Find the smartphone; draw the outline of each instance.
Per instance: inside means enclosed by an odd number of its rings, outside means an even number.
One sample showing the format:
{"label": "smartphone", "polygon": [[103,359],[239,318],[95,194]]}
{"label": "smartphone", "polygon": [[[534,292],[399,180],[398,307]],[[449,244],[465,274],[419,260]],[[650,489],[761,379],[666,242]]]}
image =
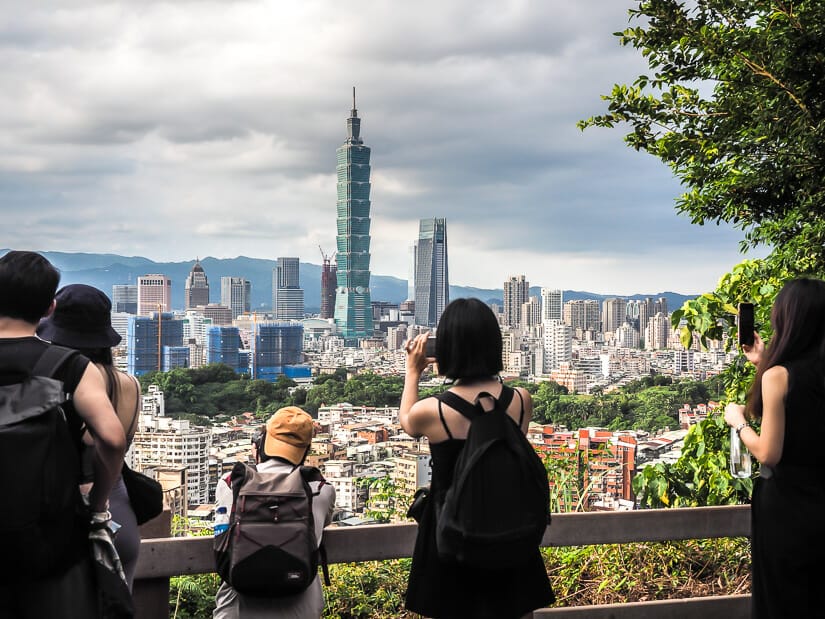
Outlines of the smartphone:
{"label": "smartphone", "polygon": [[436,358],[436,336],[429,336],[426,343],[425,348],[425,357]]}
{"label": "smartphone", "polygon": [[739,345],[747,345],[749,346],[754,344],[754,333],[755,329],[754,316],[754,307],[753,303],[740,303],[738,306],[737,327],[738,331],[738,341]]}

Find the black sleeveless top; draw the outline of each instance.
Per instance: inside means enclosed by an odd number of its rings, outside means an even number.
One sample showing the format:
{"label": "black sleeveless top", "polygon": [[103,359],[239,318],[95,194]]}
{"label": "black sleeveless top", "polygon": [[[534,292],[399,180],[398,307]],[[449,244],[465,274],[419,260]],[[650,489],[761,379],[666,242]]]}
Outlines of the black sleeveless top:
{"label": "black sleeveless top", "polygon": [[445,619],[516,619],[535,609],[545,607],[555,600],[542,556],[538,548],[520,567],[503,570],[470,568],[441,560],[436,549],[434,507],[452,483],[455,463],[464,446],[464,439],[451,439],[430,445],[432,477],[429,497],[420,521],[410,572],[406,603],[407,609],[429,617]]}

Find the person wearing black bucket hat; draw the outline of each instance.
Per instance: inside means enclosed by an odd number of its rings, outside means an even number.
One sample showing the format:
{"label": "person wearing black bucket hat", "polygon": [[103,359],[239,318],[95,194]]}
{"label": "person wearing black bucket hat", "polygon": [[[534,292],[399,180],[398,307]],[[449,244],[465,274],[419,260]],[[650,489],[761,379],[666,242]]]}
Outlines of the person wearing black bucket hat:
{"label": "person wearing black bucket hat", "polygon": [[[59,290],[55,298],[56,306],[51,315],[41,321],[37,329],[38,336],[55,344],[76,349],[95,363],[105,380],[108,395],[126,435],[128,449],[137,427],[141,390],[137,379],[114,368],[111,348],[119,344],[122,338],[111,326],[111,303],[108,297],[99,289],[84,284],[71,284]],[[128,586],[131,591],[140,545],[140,537],[137,522],[122,477],[119,476],[109,496],[112,519],[121,526],[115,539],[115,547],[122,563]],[[87,432],[83,438],[86,448],[83,452],[85,482],[91,481],[91,463],[87,456],[93,455],[93,440]]]}
{"label": "person wearing black bucket hat", "polygon": [[[0,389],[12,398],[0,404],[5,413],[0,421],[0,470],[5,472],[3,508],[0,512],[0,529],[4,529],[3,550],[5,560],[0,568],[0,616],[22,619],[97,617],[99,591],[94,574],[91,555],[90,526],[104,527],[109,520],[108,495],[122,466],[125,443],[124,432],[109,401],[101,373],[82,355],[48,343],[35,336],[39,319],[52,313],[60,274],[43,256],[31,251],[10,251],[0,259]],[[88,509],[84,509],[77,486],[79,479],[75,450],[83,424],[95,434],[94,485],[90,493]],[[28,407],[8,408],[25,388],[39,405],[31,409],[38,416],[8,423]],[[49,397],[63,403],[70,396],[73,407],[64,409],[64,415],[56,415],[54,407],[41,412]],[[26,423],[29,419],[58,421],[45,433]],[[20,510],[42,509],[48,520],[31,510],[32,521],[20,518]],[[61,508],[60,519],[51,515],[52,502]],[[54,493],[41,500],[35,495],[46,489]],[[48,469],[56,475],[38,475]]]}

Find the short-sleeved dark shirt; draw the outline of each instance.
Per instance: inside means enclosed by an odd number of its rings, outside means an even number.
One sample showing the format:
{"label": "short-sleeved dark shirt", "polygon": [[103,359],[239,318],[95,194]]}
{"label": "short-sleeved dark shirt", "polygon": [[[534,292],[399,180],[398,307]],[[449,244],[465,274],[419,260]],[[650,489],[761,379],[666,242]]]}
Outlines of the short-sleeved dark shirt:
{"label": "short-sleeved dark shirt", "polygon": [[[51,344],[34,336],[17,338],[0,338],[0,385],[16,384],[24,380],[34,367],[42,354]],[[89,363],[86,357],[77,353],[66,360],[52,377],[63,382],[64,391],[70,396],[74,393]],[[87,531],[79,520],[76,525],[72,552],[67,561],[76,561],[89,553],[86,547],[88,542]],[[64,407],[68,427],[79,449],[82,421],[71,405]]]}

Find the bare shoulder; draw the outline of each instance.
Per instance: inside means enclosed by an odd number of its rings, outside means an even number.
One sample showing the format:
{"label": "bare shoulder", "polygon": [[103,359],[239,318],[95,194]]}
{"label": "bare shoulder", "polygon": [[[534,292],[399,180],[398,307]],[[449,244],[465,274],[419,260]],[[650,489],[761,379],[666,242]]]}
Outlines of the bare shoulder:
{"label": "bare shoulder", "polygon": [[767,383],[773,386],[787,386],[788,378],[788,370],[783,366],[777,365],[769,368],[764,372],[762,377],[763,385]]}
{"label": "bare shoulder", "polygon": [[438,416],[437,402],[436,398],[430,397],[417,401],[411,408],[406,418],[407,432],[413,436],[420,436],[427,433],[431,427],[433,422]]}

